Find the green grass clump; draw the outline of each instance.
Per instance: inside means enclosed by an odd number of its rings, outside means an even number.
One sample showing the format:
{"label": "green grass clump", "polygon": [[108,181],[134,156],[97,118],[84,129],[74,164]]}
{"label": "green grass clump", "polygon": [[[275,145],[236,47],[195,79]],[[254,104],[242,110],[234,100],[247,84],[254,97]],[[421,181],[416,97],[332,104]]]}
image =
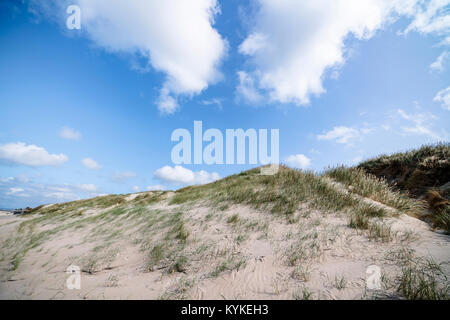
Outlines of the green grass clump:
{"label": "green grass clump", "polygon": [[[450,191],[448,184],[450,181],[450,142],[444,142],[431,145],[425,145],[418,149],[386,155],[382,155],[365,161],[358,165],[358,168],[379,178],[384,179],[397,189],[403,192],[407,195],[416,199],[421,199],[425,198],[432,215],[428,215],[423,219],[428,220],[430,217],[432,224],[436,227],[442,228],[450,234]],[[420,213],[420,207],[418,217],[424,216]]]}
{"label": "green grass clump", "polygon": [[444,229],[447,233],[448,234],[450,234],[450,206],[446,206],[446,208],[439,211],[433,214],[433,218],[434,226],[440,228]]}
{"label": "green grass clump", "polygon": [[343,166],[335,168],[329,169],[325,174],[339,182],[343,183],[347,187],[351,187],[351,192],[352,192],[379,202],[396,209],[404,213],[414,216],[419,216],[423,211],[423,207],[422,203],[416,200],[412,199],[396,190],[386,182],[386,180],[365,172],[363,169],[357,168],[349,168]]}
{"label": "green grass clump", "polygon": [[383,208],[371,205],[365,204],[361,204],[350,211],[349,216],[349,226],[352,228],[364,230],[369,228],[369,223],[371,218],[380,218],[384,217],[386,213]]}
{"label": "green grass clump", "polygon": [[183,222],[181,222],[175,226],[174,230],[176,234],[176,238],[183,241],[184,242],[186,242],[188,237],[189,237],[190,233],[185,226]]}
{"label": "green grass clump", "polygon": [[210,184],[179,189],[170,204],[176,204],[185,203],[199,199],[207,200],[217,207],[221,207],[225,203],[245,204],[261,210],[268,210],[273,213],[285,215],[288,217],[296,211],[301,203],[308,203],[314,208],[332,212],[341,211],[363,205],[361,201],[339,190],[322,177],[314,173],[291,169],[285,166],[280,166],[280,171],[276,175],[266,176],[257,174],[259,169],[253,169],[237,175],[233,175]]}
{"label": "green grass clump", "polygon": [[219,263],[214,269],[211,274],[212,277],[216,277],[220,275],[222,273],[228,271],[238,270],[241,267],[245,265],[245,260],[239,258],[234,255],[230,257]]}
{"label": "green grass clump", "polygon": [[150,252],[147,263],[146,267],[146,271],[149,272],[149,271],[153,271],[155,267],[159,264],[164,257],[165,246],[158,244],[154,246]]}
{"label": "green grass clump", "polygon": [[363,230],[368,229],[369,225],[369,219],[367,216],[354,212],[356,213],[352,213],[349,218],[349,226],[352,228],[357,229],[361,229]]}
{"label": "green grass clump", "polygon": [[237,224],[235,223],[239,222],[240,219],[238,214],[235,214],[231,216],[227,219],[227,223],[232,224]]}
{"label": "green grass clump", "polygon": [[[425,145],[418,149],[415,149],[404,152],[400,152],[388,155],[381,155],[371,159],[369,159],[359,164],[358,167],[363,169],[367,172],[374,173],[383,169],[390,168],[390,172],[394,173],[398,170],[410,168],[418,168],[423,170],[444,169],[450,165],[450,142],[444,142],[430,145]],[[444,183],[448,181],[449,172],[447,172],[443,177]]]}
{"label": "green grass clump", "polygon": [[370,240],[385,242],[390,242],[393,238],[393,233],[390,226],[382,222],[373,222],[375,223],[371,223],[368,227],[368,232],[369,230],[368,236]]}
{"label": "green grass clump", "polygon": [[397,281],[398,284],[397,291],[401,296],[409,300],[446,300],[450,299],[450,286],[446,277],[443,273],[441,267],[432,261],[427,260],[426,262],[413,263],[406,265],[402,268],[402,272]]}

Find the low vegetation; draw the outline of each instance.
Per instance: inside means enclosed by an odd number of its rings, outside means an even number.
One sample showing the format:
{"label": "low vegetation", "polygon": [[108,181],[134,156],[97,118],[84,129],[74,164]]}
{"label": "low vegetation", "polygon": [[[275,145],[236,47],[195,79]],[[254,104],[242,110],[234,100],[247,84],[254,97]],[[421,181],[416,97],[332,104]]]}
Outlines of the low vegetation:
{"label": "low vegetation", "polygon": [[[450,219],[448,192],[448,143],[432,147],[424,147],[420,150],[372,159],[352,168],[342,167],[330,168],[322,174],[281,166],[278,174],[266,176],[260,174],[260,168],[249,170],[206,185],[192,186],[172,192],[153,191],[130,195],[112,195],[27,209],[15,235],[2,242],[0,258],[8,262],[9,273],[18,271],[29,253],[44,249],[45,243],[54,238],[79,231],[83,234],[78,244],[89,248],[76,262],[88,276],[111,270],[120,248],[119,243],[132,243],[143,256],[141,264],[136,269],[146,275],[177,276],[176,280],[158,297],[162,299],[185,298],[198,280],[210,280],[236,273],[255,261],[264,261],[265,253],[251,259],[247,256],[252,253],[248,246],[256,239],[271,243],[271,249],[276,250],[276,262],[290,269],[287,273],[290,280],[303,284],[309,281],[314,271],[310,266],[324,260],[334,244],[346,245],[356,237],[363,237],[365,245],[391,246],[413,238],[413,233],[394,231],[388,220],[403,214],[430,220],[433,226],[449,231]],[[414,260],[403,255],[395,258],[395,263],[401,266],[400,275],[393,280],[392,286],[398,296],[408,299],[448,299],[448,282],[441,268],[436,263]],[[330,282],[335,291],[343,291],[353,283],[346,276],[339,274]],[[298,291],[289,293],[294,299],[309,299],[313,296],[307,287],[296,287]],[[434,184],[425,178],[424,186],[412,188],[410,184],[422,174],[431,177],[441,174]],[[105,287],[119,286],[118,272],[102,280]],[[283,278],[275,284],[277,296],[287,291]],[[276,228],[283,230],[275,238],[268,235]],[[338,225],[329,223],[332,219],[340,219]],[[71,244],[58,250],[70,248],[75,244]],[[400,180],[397,172],[404,172]],[[255,215],[249,217],[247,209]],[[314,290],[314,297],[320,294]]]}
{"label": "low vegetation", "polygon": [[402,267],[401,275],[396,280],[397,288],[397,292],[403,297],[410,300],[450,300],[450,286],[448,283],[447,278],[440,265],[429,259],[418,259],[416,260],[410,261]]}
{"label": "low vegetation", "polygon": [[422,218],[434,224],[434,226],[450,232],[450,143],[447,142],[434,145],[426,145],[418,149],[387,155],[382,155],[372,159],[367,160],[359,164],[354,170],[361,170],[368,174],[375,176],[379,179],[385,180],[393,188],[413,198],[426,201],[428,209],[432,212]]}

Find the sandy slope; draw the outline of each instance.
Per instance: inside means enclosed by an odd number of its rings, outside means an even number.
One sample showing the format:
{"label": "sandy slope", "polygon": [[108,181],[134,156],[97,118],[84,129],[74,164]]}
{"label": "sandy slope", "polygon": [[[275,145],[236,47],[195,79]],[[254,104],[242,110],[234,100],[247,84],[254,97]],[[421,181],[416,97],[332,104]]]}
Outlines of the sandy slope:
{"label": "sandy slope", "polygon": [[[83,209],[61,219],[41,222],[33,225],[32,231],[18,230],[21,224],[37,217],[20,217],[4,214],[0,215],[0,239],[2,243],[0,266],[0,299],[7,299],[284,299],[303,298],[326,299],[362,299],[377,296],[396,297],[396,278],[400,273],[402,264],[407,258],[430,257],[440,264],[445,275],[450,276],[450,237],[433,231],[426,223],[405,215],[386,219],[382,224],[391,226],[391,237],[385,242],[370,238],[366,232],[349,228],[347,216],[341,213],[325,214],[305,206],[296,211],[294,221],[288,221],[283,217],[241,205],[233,205],[223,210],[200,203],[192,205],[169,205],[167,200],[149,206],[138,215],[122,214],[88,224],[76,224],[80,219],[96,217],[111,209]],[[171,225],[161,222],[165,216],[169,218],[182,210],[184,224],[189,233],[186,243],[169,237]],[[12,258],[29,235],[45,234],[45,239],[27,251],[16,270],[11,267]],[[369,290],[366,286],[366,270],[369,265],[378,265],[383,273],[382,290]],[[81,267],[81,290],[69,290],[66,286],[66,269],[70,264]],[[164,244],[164,250],[172,252],[171,256],[149,269],[148,264],[151,249],[160,243]],[[173,268],[173,262],[180,257],[184,258],[181,268]],[[151,216],[155,219],[153,224],[144,224]],[[136,196],[126,198],[131,203]]]}

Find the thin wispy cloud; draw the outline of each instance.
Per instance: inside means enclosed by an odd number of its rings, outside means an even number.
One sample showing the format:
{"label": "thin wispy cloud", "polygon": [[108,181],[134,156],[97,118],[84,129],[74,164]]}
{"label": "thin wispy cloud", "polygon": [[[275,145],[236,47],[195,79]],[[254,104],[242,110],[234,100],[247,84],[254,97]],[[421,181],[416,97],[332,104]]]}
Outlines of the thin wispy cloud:
{"label": "thin wispy cloud", "polygon": [[135,173],[131,171],[126,171],[122,172],[116,172],[112,175],[112,179],[114,182],[118,182],[121,183],[126,181],[137,177],[136,173]]}
{"label": "thin wispy cloud", "polygon": [[202,104],[208,106],[214,105],[218,107],[216,108],[222,109],[223,105],[222,106],[223,102],[224,99],[220,98],[213,98],[211,99],[202,100],[201,102]]}
{"label": "thin wispy cloud", "polygon": [[26,190],[22,189],[23,188],[17,188],[11,187],[13,188],[9,188],[9,191],[5,193],[8,195],[23,196],[28,196],[28,195],[21,193]]}
{"label": "thin wispy cloud", "polygon": [[77,186],[79,189],[85,192],[93,193],[98,191],[98,187],[93,184],[82,184]]}
{"label": "thin wispy cloud", "polygon": [[95,197],[100,195],[98,186],[90,183],[82,184],[51,184],[34,181],[30,179],[24,179],[20,177],[11,177],[11,179],[0,179],[0,199],[9,203],[16,200],[14,199],[26,198],[27,203],[34,202],[41,203],[52,203],[64,201],[71,201],[89,197]]}
{"label": "thin wispy cloud", "polygon": [[441,106],[445,109],[450,111],[450,86],[445,89],[439,91],[434,98],[433,101],[441,103]]}
{"label": "thin wispy cloud", "polygon": [[430,70],[433,71],[443,72],[444,70],[445,64],[448,59],[450,56],[450,52],[446,51],[444,51],[430,66]]}
{"label": "thin wispy cloud", "polygon": [[163,185],[150,185],[152,186],[147,186],[146,190],[151,191],[161,191],[166,189],[167,188]]}
{"label": "thin wispy cloud", "polygon": [[263,95],[259,91],[256,84],[256,80],[245,71],[238,71],[237,74],[239,79],[239,83],[236,88],[237,97],[254,104],[259,103],[263,100]]}
{"label": "thin wispy cloud", "polygon": [[69,127],[63,127],[60,131],[60,137],[70,140],[80,140],[81,138],[81,133],[78,131]]}
{"label": "thin wispy cloud", "polygon": [[325,140],[329,141],[333,140],[338,143],[341,144],[347,144],[352,142],[359,138],[361,134],[359,130],[351,127],[342,126],[338,126],[336,127],[335,127],[331,130],[322,134],[317,135],[317,139],[320,140]]}
{"label": "thin wispy cloud", "polygon": [[83,159],[82,160],[82,164],[86,167],[93,170],[98,170],[102,168],[103,167],[94,160],[90,158],[85,158]]}
{"label": "thin wispy cloud", "polygon": [[430,112],[416,113],[408,113],[401,109],[398,109],[397,112],[399,116],[403,119],[409,121],[410,125],[401,126],[401,129],[404,134],[411,135],[416,135],[425,136],[435,141],[445,140],[444,136],[433,130],[433,122],[438,118]]}

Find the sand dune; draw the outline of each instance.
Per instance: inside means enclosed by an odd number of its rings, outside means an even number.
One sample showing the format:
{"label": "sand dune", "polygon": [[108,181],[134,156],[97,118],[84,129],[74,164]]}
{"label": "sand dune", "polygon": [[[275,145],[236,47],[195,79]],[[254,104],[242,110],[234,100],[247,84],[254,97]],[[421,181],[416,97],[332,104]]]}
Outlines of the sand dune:
{"label": "sand dune", "polygon": [[[348,210],[322,210],[310,200],[300,201],[290,215],[276,214],[265,205],[231,201],[214,202],[226,188],[223,183],[233,184],[234,179],[247,179],[238,177],[204,187],[178,192],[150,192],[121,196],[109,196],[59,205],[47,206],[25,216],[0,215],[1,262],[0,299],[346,299],[405,298],[409,293],[402,289],[406,271],[418,275],[424,271],[425,280],[439,284],[435,289],[441,297],[446,297],[450,272],[450,236],[433,229],[430,225],[395,208],[349,192],[344,186],[328,179],[326,183],[343,198],[347,196],[355,198],[359,206],[381,207],[386,214],[382,217],[372,217],[368,228],[351,227]],[[65,273],[68,266],[80,267],[80,289],[68,289],[66,281],[72,274]],[[367,285],[368,267],[374,265],[381,269],[380,287],[375,289]],[[197,197],[193,192],[210,192]],[[190,198],[179,198],[188,192]]]}

